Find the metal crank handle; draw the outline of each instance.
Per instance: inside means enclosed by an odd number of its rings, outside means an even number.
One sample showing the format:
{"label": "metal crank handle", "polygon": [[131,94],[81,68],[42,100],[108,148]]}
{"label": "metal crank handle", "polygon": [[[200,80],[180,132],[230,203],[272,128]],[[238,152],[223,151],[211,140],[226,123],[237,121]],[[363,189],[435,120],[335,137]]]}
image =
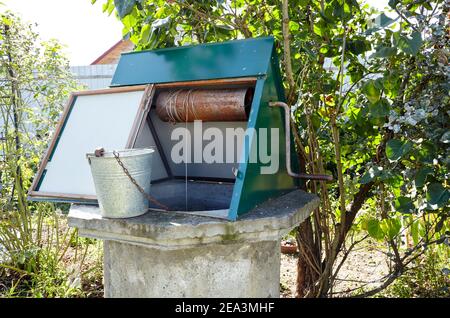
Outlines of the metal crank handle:
{"label": "metal crank handle", "polygon": [[291,142],[290,137],[290,107],[286,103],[277,101],[278,102],[269,102],[269,107],[280,107],[284,109],[285,117],[285,129],[286,159],[286,168],[289,175],[296,178],[325,181],[332,181],[333,177],[329,175],[320,174],[316,174],[296,173],[292,171],[291,162],[291,151],[290,146]]}

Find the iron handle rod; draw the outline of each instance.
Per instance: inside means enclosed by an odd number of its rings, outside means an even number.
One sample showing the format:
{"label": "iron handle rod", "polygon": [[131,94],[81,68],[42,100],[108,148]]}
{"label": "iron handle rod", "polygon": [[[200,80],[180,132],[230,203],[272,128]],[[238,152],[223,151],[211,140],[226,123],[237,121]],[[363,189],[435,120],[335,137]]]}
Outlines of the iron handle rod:
{"label": "iron handle rod", "polygon": [[291,143],[290,136],[290,107],[286,103],[277,101],[278,102],[269,102],[269,107],[280,107],[284,109],[285,117],[285,136],[286,158],[286,168],[289,175],[296,178],[313,180],[326,181],[332,181],[333,177],[329,175],[320,174],[316,174],[296,173],[292,171],[291,162],[291,151],[290,147]]}

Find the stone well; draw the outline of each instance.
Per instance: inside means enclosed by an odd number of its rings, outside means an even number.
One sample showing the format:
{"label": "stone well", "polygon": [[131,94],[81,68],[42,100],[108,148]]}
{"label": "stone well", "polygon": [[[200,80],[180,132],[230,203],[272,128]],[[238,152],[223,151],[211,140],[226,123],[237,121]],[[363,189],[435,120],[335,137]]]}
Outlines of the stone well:
{"label": "stone well", "polygon": [[150,211],[142,216],[125,219],[112,219],[102,218],[98,207],[85,205],[72,205],[69,215],[69,226],[78,228],[81,236],[104,240],[104,273],[105,297],[279,297],[280,275],[280,241],[283,236],[300,223],[318,206],[319,200],[315,195],[296,190],[281,197],[268,201],[241,217],[235,222],[184,213]]}

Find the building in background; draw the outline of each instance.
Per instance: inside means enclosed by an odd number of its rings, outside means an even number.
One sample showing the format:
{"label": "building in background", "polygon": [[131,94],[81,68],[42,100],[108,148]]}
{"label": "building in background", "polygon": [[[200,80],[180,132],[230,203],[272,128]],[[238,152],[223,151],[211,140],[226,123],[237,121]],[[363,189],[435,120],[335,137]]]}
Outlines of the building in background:
{"label": "building in background", "polygon": [[87,89],[100,89],[109,87],[113,75],[120,57],[121,53],[132,51],[134,47],[133,43],[129,40],[120,40],[109,49],[102,54],[89,65],[83,66],[75,66],[71,67],[71,70],[77,80],[82,84],[86,85]]}

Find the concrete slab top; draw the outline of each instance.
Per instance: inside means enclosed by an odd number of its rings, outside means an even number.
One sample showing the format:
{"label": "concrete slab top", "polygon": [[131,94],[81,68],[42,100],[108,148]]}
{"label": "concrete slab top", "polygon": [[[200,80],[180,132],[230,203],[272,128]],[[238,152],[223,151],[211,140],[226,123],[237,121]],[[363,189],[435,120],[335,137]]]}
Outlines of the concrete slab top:
{"label": "concrete slab top", "polygon": [[146,214],[137,217],[122,219],[101,218],[99,206],[77,205],[72,205],[68,218],[69,226],[78,228],[80,235],[84,236],[148,246],[157,248],[172,249],[184,248],[207,244],[226,244],[247,241],[258,241],[277,240],[303,221],[319,204],[319,199],[316,195],[299,190],[295,190],[280,197],[267,201],[233,222],[210,217],[193,215],[189,213],[165,212],[149,210]]}

